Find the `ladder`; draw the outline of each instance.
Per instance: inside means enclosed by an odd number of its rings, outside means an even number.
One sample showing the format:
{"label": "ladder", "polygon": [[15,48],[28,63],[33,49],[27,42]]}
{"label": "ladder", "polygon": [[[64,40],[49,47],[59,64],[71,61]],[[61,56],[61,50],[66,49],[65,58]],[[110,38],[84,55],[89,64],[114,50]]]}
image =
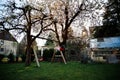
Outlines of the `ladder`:
{"label": "ladder", "polygon": [[56,52],[55,49],[52,57],[51,62],[53,62],[55,58],[60,57],[62,58],[65,64],[67,64],[64,56],[62,51],[60,51],[60,55],[56,55]]}

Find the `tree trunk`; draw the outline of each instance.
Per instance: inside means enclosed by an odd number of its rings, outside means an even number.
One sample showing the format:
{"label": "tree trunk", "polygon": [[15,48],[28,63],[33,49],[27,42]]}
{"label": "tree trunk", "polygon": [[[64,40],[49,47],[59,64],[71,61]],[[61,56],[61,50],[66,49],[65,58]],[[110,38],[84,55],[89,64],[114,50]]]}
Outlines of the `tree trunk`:
{"label": "tree trunk", "polygon": [[30,66],[31,62],[31,52],[30,47],[31,46],[27,45],[26,54],[25,66]]}
{"label": "tree trunk", "polygon": [[26,66],[30,66],[31,62],[31,54],[32,50],[31,47],[32,43],[31,42],[31,38],[30,34],[27,34],[27,42],[26,55],[26,59],[25,64]]}
{"label": "tree trunk", "polygon": [[63,42],[62,40],[61,45],[64,45],[65,47],[66,43],[66,42],[68,38],[68,30],[66,29],[62,34]]}

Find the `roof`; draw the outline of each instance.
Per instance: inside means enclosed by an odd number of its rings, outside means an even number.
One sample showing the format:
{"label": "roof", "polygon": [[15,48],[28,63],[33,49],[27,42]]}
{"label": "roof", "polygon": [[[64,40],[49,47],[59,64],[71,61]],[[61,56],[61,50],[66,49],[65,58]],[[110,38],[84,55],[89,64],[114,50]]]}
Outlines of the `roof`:
{"label": "roof", "polygon": [[13,41],[17,42],[17,41],[9,32],[4,30],[0,30],[0,39],[11,41]]}

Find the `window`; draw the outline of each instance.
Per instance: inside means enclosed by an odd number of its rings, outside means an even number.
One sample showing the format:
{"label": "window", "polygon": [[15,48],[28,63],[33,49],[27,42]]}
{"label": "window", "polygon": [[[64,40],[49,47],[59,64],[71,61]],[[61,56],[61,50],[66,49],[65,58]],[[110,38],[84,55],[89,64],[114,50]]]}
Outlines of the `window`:
{"label": "window", "polygon": [[4,40],[1,40],[0,42],[0,46],[4,44]]}
{"label": "window", "polygon": [[104,42],[104,38],[98,38],[97,41],[100,42]]}
{"label": "window", "polygon": [[4,37],[8,40],[9,39],[9,35],[7,35]]}
{"label": "window", "polygon": [[3,52],[4,50],[4,48],[0,48],[0,52]]}

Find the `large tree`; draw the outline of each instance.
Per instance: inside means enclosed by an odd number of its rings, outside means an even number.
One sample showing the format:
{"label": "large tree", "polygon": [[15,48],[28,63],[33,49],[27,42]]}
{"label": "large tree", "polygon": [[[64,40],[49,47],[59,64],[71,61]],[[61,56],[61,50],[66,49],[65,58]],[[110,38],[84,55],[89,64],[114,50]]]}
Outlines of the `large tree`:
{"label": "large tree", "polygon": [[[91,5],[93,6],[89,6],[89,2],[91,1],[87,0],[80,0],[82,1],[78,0],[74,1],[70,0],[53,0],[53,2],[47,6],[49,6],[49,10],[51,11],[49,11],[52,17],[53,23],[54,21],[52,28],[49,28],[45,30],[50,30],[54,32],[59,45],[65,45],[67,40],[68,40],[69,29],[70,29],[72,23],[78,20],[80,20],[79,16],[80,14],[84,14],[86,10],[87,12],[89,9],[89,12],[91,7],[91,12],[94,7],[94,10],[96,6],[97,9],[96,5],[94,6],[92,3],[92,1],[90,5]],[[98,3],[96,2],[96,0],[94,4]],[[82,23],[82,20],[81,21]]]}
{"label": "large tree", "polygon": [[[48,20],[51,18],[43,12],[45,12],[44,9],[45,8],[41,8],[37,7],[36,8],[32,5],[28,4],[22,5],[24,6],[17,5],[17,3],[15,2],[8,2],[8,4],[4,4],[4,10],[2,10],[3,15],[1,14],[2,16],[0,18],[0,28],[5,30],[8,31],[13,30],[19,34],[21,33],[25,33],[27,38],[27,43],[26,48],[27,46],[26,53],[26,62],[25,60],[26,66],[29,66],[31,62],[31,50],[30,50],[32,45],[36,38],[40,36],[43,32],[43,30],[52,24],[52,22]],[[34,30],[34,32],[37,32],[34,35],[32,34]]]}
{"label": "large tree", "polygon": [[[54,35],[55,38],[54,38],[56,42],[58,42],[59,45],[66,45],[66,41],[68,40],[69,36],[69,31],[70,27],[72,29],[71,27],[75,27],[76,25],[81,26],[83,26],[84,23],[86,23],[91,20],[92,24],[96,24],[99,23],[99,19],[98,21],[99,16],[98,13],[99,15],[99,10],[103,8],[104,0],[48,0],[50,1],[40,0],[42,1],[37,1],[36,4],[38,5],[42,3],[46,4],[47,8],[46,9],[47,13],[49,13],[51,17],[51,21],[53,22],[52,26],[45,29],[44,31],[46,31],[50,30],[54,33],[55,37]],[[28,0],[31,2],[29,3],[33,3],[33,1],[32,0]],[[78,22],[79,20],[79,24]],[[80,31],[79,29],[78,31]]]}
{"label": "large tree", "polygon": [[108,2],[106,6],[106,11],[103,18],[104,18],[103,21],[103,26],[97,27],[95,29],[94,37],[107,37],[120,36],[120,1],[118,0],[108,0]]}

